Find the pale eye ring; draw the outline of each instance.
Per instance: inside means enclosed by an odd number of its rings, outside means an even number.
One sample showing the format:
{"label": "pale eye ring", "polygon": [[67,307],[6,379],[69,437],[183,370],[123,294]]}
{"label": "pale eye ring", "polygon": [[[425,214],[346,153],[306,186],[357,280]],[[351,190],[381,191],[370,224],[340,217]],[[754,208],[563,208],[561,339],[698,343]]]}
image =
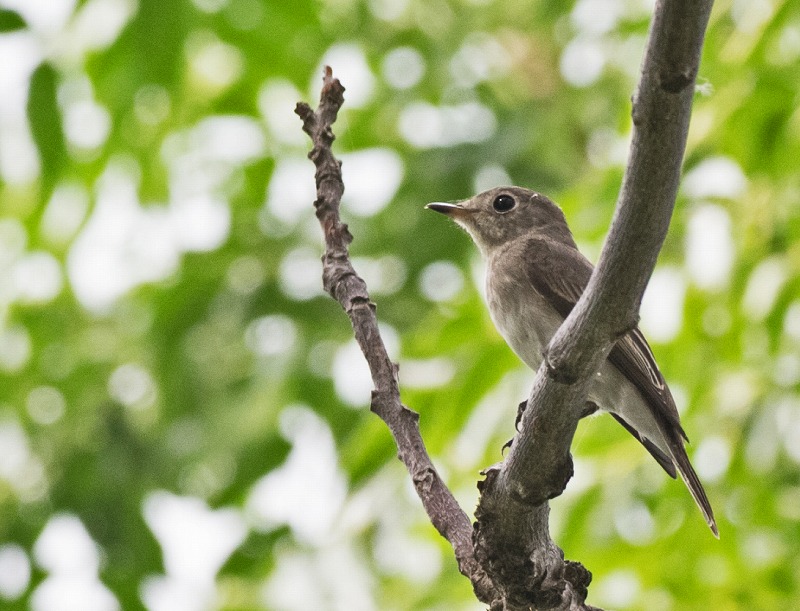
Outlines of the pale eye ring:
{"label": "pale eye ring", "polygon": [[502,194],[497,196],[494,200],[492,205],[494,210],[499,213],[503,214],[508,212],[513,209],[516,205],[516,200],[510,195],[506,194]]}

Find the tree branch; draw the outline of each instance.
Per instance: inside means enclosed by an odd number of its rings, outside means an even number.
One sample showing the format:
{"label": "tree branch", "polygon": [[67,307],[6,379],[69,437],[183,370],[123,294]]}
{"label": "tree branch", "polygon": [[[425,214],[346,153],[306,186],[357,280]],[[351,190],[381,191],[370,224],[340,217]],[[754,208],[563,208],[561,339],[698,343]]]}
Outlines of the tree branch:
{"label": "tree branch", "polygon": [[418,416],[400,403],[396,365],[391,362],[379,334],[375,312],[364,283],[351,266],[347,247],[353,238],[339,219],[339,204],[344,187],[338,162],[331,153],[332,125],[343,102],[343,89],[327,68],[319,109],[315,112],[301,102],[296,109],[314,145],[309,156],[316,165],[317,194],[316,211],[325,235],[326,251],[323,260],[323,284],[350,317],[357,340],[369,364],[374,384],[371,409],[387,423],[432,523],[452,545],[462,573],[470,578],[479,599],[490,604],[493,611],[546,609],[592,610],[584,603],[591,574],[578,563],[567,561],[549,535],[547,500],[561,493],[572,474],[570,445],[586,399],[589,382],[616,340],[636,324],[641,298],[668,228],[677,191],[703,37],[712,4],[711,0],[658,0],[633,107],[634,126],[630,157],[609,236],[587,290],[551,342],[529,398],[520,433],[503,465],[487,470],[473,532],[468,519],[434,469],[418,430]]}
{"label": "tree branch", "polygon": [[[527,609],[538,604],[546,608],[548,578],[553,596],[561,592],[560,609],[583,609],[588,573],[582,566],[564,562],[562,553],[549,538],[546,500],[560,494],[573,473],[569,449],[584,406],[590,382],[617,339],[636,324],[641,299],[667,231],[677,192],[703,38],[713,0],[657,0],[641,71],[641,78],[633,103],[633,137],[626,171],[613,222],[599,262],[580,301],[552,339],[537,375],[522,423],[522,429],[503,464],[488,474],[476,517],[476,555],[496,560],[487,571],[508,602],[506,609]],[[530,584],[505,578],[526,563],[542,578],[539,591],[528,590]],[[516,541],[511,555],[506,545]],[[523,531],[527,540],[518,541]]]}
{"label": "tree branch", "polygon": [[303,121],[303,129],[311,138],[313,146],[309,156],[316,166],[317,199],[314,203],[316,214],[324,233],[326,248],[323,257],[323,283],[326,290],[342,307],[350,318],[356,339],[369,365],[374,386],[370,409],[386,422],[396,442],[399,457],[408,470],[418,495],[433,525],[452,545],[461,573],[468,577],[479,600],[491,605],[499,596],[474,556],[472,542],[472,526],[469,519],[439,476],[425,448],[418,426],[419,415],[401,404],[398,383],[398,366],[391,362],[380,334],[374,305],[370,300],[365,282],[356,273],[350,261],[348,247],[353,238],[346,225],[340,221],[339,208],[344,187],[341,174],[341,162],[334,157],[331,148],[334,138],[332,126],[343,103],[344,88],[338,80],[333,78],[331,69],[326,66],[319,106],[315,113],[306,103],[298,103],[295,111]]}

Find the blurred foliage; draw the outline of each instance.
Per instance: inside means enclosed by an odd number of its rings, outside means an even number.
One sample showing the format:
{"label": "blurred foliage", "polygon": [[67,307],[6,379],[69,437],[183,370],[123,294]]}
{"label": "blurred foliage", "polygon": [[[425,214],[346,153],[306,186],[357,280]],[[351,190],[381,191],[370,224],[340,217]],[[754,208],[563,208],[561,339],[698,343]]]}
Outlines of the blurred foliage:
{"label": "blurred foliage", "polygon": [[[313,169],[293,106],[298,99],[316,103],[324,63],[330,63],[348,91],[336,130],[347,190],[343,214],[355,237],[351,251],[370,286],[400,371],[404,401],[421,414],[421,428],[430,452],[467,511],[474,507],[479,469],[497,461],[532,378],[493,330],[480,295],[480,263],[468,237],[421,207],[428,201],[458,199],[505,181],[538,189],[560,202],[586,255],[596,258],[613,211],[630,131],[630,102],[649,20],[650,3],[631,0],[560,2],[453,0],[175,0],[76,0],[16,2],[1,1],[0,213],[0,600],[6,609],[276,609],[479,609],[447,546],[427,523],[383,425],[368,410],[369,384],[345,315],[320,289],[321,236],[313,214]],[[642,315],[657,357],[680,402],[694,460],[719,516],[721,541],[710,536],[682,483],[669,480],[635,441],[607,416],[582,422],[575,441],[576,477],[552,509],[554,536],[570,558],[582,561],[595,575],[589,602],[614,609],[800,609],[800,173],[800,4],[784,0],[757,3],[718,1],[708,32],[685,163],[686,179]]]}

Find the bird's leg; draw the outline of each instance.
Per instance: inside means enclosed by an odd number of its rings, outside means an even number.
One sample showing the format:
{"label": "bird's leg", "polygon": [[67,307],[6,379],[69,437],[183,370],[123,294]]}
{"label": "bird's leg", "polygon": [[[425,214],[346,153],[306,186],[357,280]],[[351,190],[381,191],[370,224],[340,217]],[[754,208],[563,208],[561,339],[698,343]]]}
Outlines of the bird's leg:
{"label": "bird's leg", "polygon": [[[528,403],[527,399],[519,403],[517,413],[515,420],[515,430],[519,433],[519,426]],[[501,448],[501,453],[506,449],[511,447],[513,442],[513,438],[507,441]]]}
{"label": "bird's leg", "polygon": [[[587,401],[582,412],[580,417],[581,419],[594,414],[600,409],[594,402]],[[518,406],[517,415],[515,421],[515,428],[518,433],[519,431],[519,426],[527,406],[528,401],[526,400],[520,402]],[[501,448],[501,453],[508,448],[510,448],[513,442],[513,438],[507,441]]]}
{"label": "bird's leg", "polygon": [[515,428],[518,433],[519,431],[519,426],[521,422],[524,413],[527,407],[528,400],[526,399],[519,403],[516,417],[515,422]]}

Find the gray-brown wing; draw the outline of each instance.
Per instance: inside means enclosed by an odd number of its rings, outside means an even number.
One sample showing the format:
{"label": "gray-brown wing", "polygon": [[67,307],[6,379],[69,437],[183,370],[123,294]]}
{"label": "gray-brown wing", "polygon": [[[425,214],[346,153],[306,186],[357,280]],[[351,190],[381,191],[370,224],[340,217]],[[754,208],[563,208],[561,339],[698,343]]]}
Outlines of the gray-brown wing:
{"label": "gray-brown wing", "polygon": [[[565,318],[571,312],[587,285],[593,269],[592,264],[577,250],[548,240],[530,239],[524,251],[528,278],[536,290]],[[669,428],[676,429],[679,434],[685,437],[672,397],[655,362],[650,349],[640,331],[636,328],[616,343],[609,356],[609,360],[640,390],[657,419]],[[655,446],[637,433],[626,422],[616,419],[640,442],[671,477],[675,477],[675,470],[670,460]]]}
{"label": "gray-brown wing", "polygon": [[689,441],[680,423],[679,415],[670,391],[656,363],[649,345],[638,327],[636,327],[619,340],[610,353],[608,359],[613,364],[636,386],[658,418],[678,432],[680,436]]}
{"label": "gray-brown wing", "polygon": [[586,287],[593,271],[593,265],[577,250],[550,240],[532,239],[526,243],[524,253],[527,275],[534,287],[556,310],[565,319],[572,310]]}
{"label": "gray-brown wing", "polygon": [[[685,450],[683,441],[688,439],[680,424],[679,417],[673,398],[656,363],[648,344],[640,330],[636,327],[619,340],[612,349],[608,358],[642,394],[658,423],[669,451],[669,457],[653,443],[640,435],[626,422],[620,418],[616,418],[648,451],[670,476],[674,477],[677,468],[715,536],[719,536],[712,509],[702,485],[692,467]],[[524,253],[528,278],[539,293],[564,317],[571,312],[587,285],[593,269],[592,264],[575,249],[549,240],[533,239],[527,243]]]}

